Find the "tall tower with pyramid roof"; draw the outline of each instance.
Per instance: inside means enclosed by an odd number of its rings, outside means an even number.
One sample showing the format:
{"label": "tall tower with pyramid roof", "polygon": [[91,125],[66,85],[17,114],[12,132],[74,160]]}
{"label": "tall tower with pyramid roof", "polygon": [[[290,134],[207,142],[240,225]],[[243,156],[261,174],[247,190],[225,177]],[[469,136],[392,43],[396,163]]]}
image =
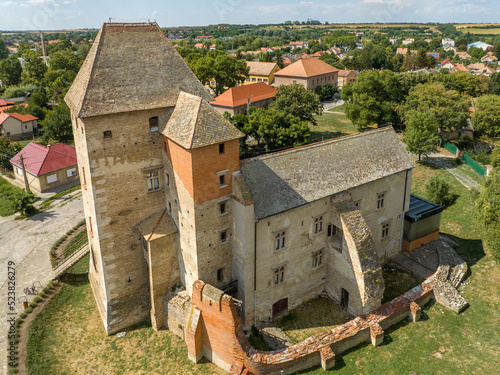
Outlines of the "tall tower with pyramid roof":
{"label": "tall tower with pyramid roof", "polygon": [[101,316],[108,334],[113,333],[151,317],[154,328],[162,327],[164,295],[175,285],[181,282],[189,290],[193,281],[199,278],[218,286],[231,281],[230,216],[228,200],[231,189],[231,173],[239,169],[238,140],[242,134],[207,104],[211,97],[168,40],[156,23],[126,24],[104,24],[65,99],[70,108],[91,254],[89,277]]}

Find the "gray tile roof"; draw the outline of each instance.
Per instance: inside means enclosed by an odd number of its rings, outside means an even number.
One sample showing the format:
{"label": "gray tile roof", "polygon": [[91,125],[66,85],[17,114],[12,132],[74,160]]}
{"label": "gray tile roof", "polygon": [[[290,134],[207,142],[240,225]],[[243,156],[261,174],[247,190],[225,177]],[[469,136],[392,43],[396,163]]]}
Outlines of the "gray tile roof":
{"label": "gray tile roof", "polygon": [[258,220],[343,191],[383,178],[402,171],[414,168],[413,162],[392,128],[386,127],[299,148],[246,160],[240,163],[240,169],[249,188],[255,205],[255,213]]}
{"label": "gray tile roof", "polygon": [[146,23],[124,24],[106,23],[100,30],[88,55],[65,98],[73,113],[82,118],[106,114],[173,106],[176,101],[180,89],[201,96],[209,102],[212,98],[172,45],[156,23]]}
{"label": "gray tile roof", "polygon": [[184,92],[180,92],[179,96],[173,112],[165,127],[161,133],[186,149],[193,149],[240,138],[245,135],[235,127],[204,100],[198,96]]}

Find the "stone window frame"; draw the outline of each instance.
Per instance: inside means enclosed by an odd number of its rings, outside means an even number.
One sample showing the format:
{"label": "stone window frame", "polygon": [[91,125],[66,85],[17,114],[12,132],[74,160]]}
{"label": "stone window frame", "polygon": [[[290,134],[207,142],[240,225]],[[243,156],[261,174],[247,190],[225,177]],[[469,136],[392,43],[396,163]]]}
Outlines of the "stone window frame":
{"label": "stone window frame", "polygon": [[[229,204],[228,206],[229,200],[231,198],[225,198],[217,201],[219,209],[219,214],[220,216],[224,216],[229,214]],[[224,212],[222,209],[224,204]]]}
{"label": "stone window frame", "polygon": [[274,230],[272,232],[273,237],[272,238],[272,247],[275,252],[281,251],[285,249],[287,249],[288,245],[288,229],[291,225],[288,225],[281,227]]}
{"label": "stone window frame", "polygon": [[[219,232],[219,236],[221,245],[223,244],[227,244],[229,241],[230,234],[229,232],[230,226],[228,226],[223,228],[218,231]],[[225,239],[222,238],[223,234],[225,234]]]}
{"label": "stone window frame", "polygon": [[229,170],[227,169],[224,170],[216,172],[218,177],[219,177],[219,190],[228,186],[228,183],[226,179],[226,175],[228,174]]}
{"label": "stone window frame", "polygon": [[[160,171],[163,169],[163,166],[151,166],[153,167],[144,168],[141,170],[144,174],[146,179],[146,189],[147,193],[151,193],[155,192],[163,190],[162,189],[162,182],[160,177],[161,175]],[[155,180],[157,180],[157,187],[154,183]],[[150,186],[150,182],[151,180],[151,184]]]}
{"label": "stone window frame", "polygon": [[110,130],[105,130],[103,133],[103,138],[106,139],[111,139],[112,137],[112,131]]}
{"label": "stone window frame", "polygon": [[392,220],[389,220],[382,223],[381,224],[381,240],[385,240],[389,238],[390,238],[389,233],[390,233],[391,221]]}
{"label": "stone window frame", "polygon": [[316,236],[324,233],[324,225],[325,217],[324,217],[327,212],[326,211],[316,215],[312,216],[312,232],[314,236]]}
{"label": "stone window frame", "polygon": [[385,202],[387,193],[387,189],[383,191],[377,192],[377,204],[376,206],[378,211],[384,208],[385,208]]}
{"label": "stone window frame", "polygon": [[326,248],[322,248],[314,251],[312,251],[312,268],[315,269],[321,268],[325,263],[324,259],[326,252]]}
{"label": "stone window frame", "polygon": [[272,268],[272,278],[273,282],[271,283],[275,286],[279,286],[282,285],[286,283],[286,277],[287,263],[285,262],[273,267]]}

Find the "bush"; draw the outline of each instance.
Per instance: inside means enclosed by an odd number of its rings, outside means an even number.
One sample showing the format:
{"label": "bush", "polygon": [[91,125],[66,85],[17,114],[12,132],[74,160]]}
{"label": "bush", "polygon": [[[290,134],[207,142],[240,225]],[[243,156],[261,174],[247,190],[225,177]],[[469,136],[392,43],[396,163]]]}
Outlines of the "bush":
{"label": "bush", "polygon": [[494,222],[496,223],[492,224],[485,228],[484,233],[484,237],[486,241],[487,247],[494,259],[498,262],[500,262],[500,237],[498,234],[500,230],[500,223]]}
{"label": "bush", "polygon": [[24,311],[26,311],[24,312],[28,314],[32,312],[33,310],[33,308],[31,307],[26,308]]}
{"label": "bush", "polygon": [[20,319],[25,319],[27,315],[27,314],[23,312],[23,313],[20,314]]}
{"label": "bush", "polygon": [[448,207],[454,203],[458,197],[458,194],[455,194],[450,191],[450,184],[434,174],[425,186],[426,190],[429,200],[430,200],[444,207]]}
{"label": "bush", "polygon": [[38,296],[34,298],[34,303],[37,303],[41,301],[43,299],[39,296]]}
{"label": "bush", "polygon": [[36,309],[37,303],[35,302],[33,302],[29,304],[30,307],[34,309],[35,307]]}

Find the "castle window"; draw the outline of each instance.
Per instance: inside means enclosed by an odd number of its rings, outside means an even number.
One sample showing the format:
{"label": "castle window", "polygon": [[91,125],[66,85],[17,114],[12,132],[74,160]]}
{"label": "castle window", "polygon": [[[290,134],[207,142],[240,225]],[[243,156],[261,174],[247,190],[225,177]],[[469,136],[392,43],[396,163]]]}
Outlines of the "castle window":
{"label": "castle window", "polygon": [[219,188],[223,188],[228,186],[226,180],[225,176],[228,172],[228,169],[225,170],[217,172],[217,174],[219,178]]}
{"label": "castle window", "polygon": [[170,177],[168,173],[165,173],[165,182],[167,187],[171,186],[170,185]]}
{"label": "castle window", "polygon": [[223,244],[227,242],[227,230],[226,232],[225,230],[221,232],[220,235],[221,244]]}
{"label": "castle window", "polygon": [[274,269],[274,284],[277,285],[283,283],[285,279],[284,280],[285,275],[284,270],[285,272],[285,267],[284,265]]}
{"label": "castle window", "polygon": [[281,231],[278,233],[276,233],[275,238],[275,250],[279,250],[285,247],[286,243],[286,233],[285,231]]}
{"label": "castle window", "polygon": [[149,126],[150,132],[153,132],[158,131],[158,117],[153,117],[149,119]]}
{"label": "castle window", "polygon": [[103,136],[105,139],[109,139],[112,138],[112,132],[109,130],[103,132]]}
{"label": "castle window", "polygon": [[314,233],[316,234],[322,232],[323,228],[323,217],[321,216],[314,218]]}
{"label": "castle window", "polygon": [[389,223],[386,223],[382,224],[382,237],[380,238],[384,239],[388,237],[389,235]]}
{"label": "castle window", "polygon": [[220,214],[221,215],[227,214],[227,206],[226,202],[223,202],[219,204]]}
{"label": "castle window", "polygon": [[172,212],[172,208],[170,200],[168,203],[168,213],[171,213]]}
{"label": "castle window", "polygon": [[377,197],[377,209],[380,209],[384,207],[384,205],[385,193],[379,193]]}
{"label": "castle window", "polygon": [[217,270],[217,281],[219,282],[223,282],[224,280],[224,271],[223,273],[224,268],[221,268]]}
{"label": "castle window", "polygon": [[224,151],[225,146],[224,143],[220,143],[219,146],[219,152],[220,156],[222,154],[224,154],[225,149]]}
{"label": "castle window", "polygon": [[337,227],[335,225],[331,224],[329,224],[327,230],[327,236],[330,237],[335,236],[335,235],[337,231]]}
{"label": "castle window", "polygon": [[152,191],[159,190],[159,175],[158,171],[153,171],[155,172],[148,173],[147,176],[147,181],[148,191]]}
{"label": "castle window", "polygon": [[219,178],[220,186],[224,186],[225,184],[225,175],[223,175],[219,176]]}
{"label": "castle window", "polygon": [[317,268],[323,264],[323,250],[319,250],[313,253],[313,268]]}

